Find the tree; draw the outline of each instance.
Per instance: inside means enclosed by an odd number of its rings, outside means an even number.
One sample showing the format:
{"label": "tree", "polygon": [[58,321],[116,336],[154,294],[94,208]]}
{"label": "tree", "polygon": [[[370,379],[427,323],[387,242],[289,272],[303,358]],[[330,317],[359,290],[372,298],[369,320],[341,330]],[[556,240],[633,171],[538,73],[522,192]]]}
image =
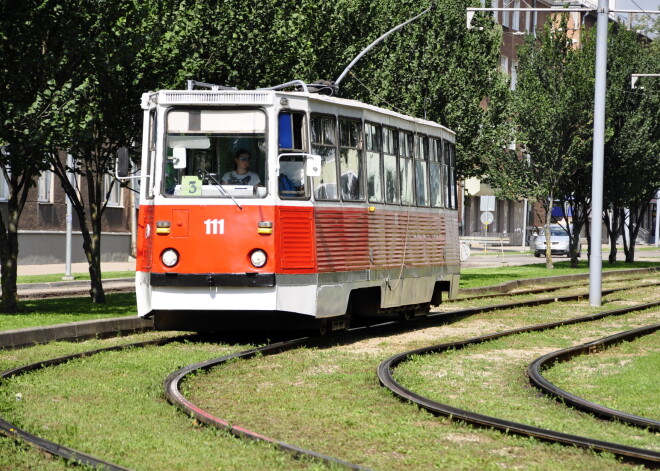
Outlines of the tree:
{"label": "tree", "polygon": [[635,245],[641,221],[650,201],[660,186],[660,102],[657,91],[660,79],[648,78],[636,88],[631,87],[631,74],[636,73],[646,73],[660,70],[660,50],[640,38],[636,33],[614,25],[611,29],[611,39],[608,49],[607,141],[605,149],[605,206],[612,209],[604,214],[610,240],[610,263],[616,263],[616,243],[622,227],[626,262],[633,263]]}
{"label": "tree", "polygon": [[[530,156],[529,160],[510,152],[495,153],[489,167],[490,181],[505,189],[513,174],[517,179],[508,192],[539,202],[545,216],[545,233],[549,234],[549,226],[555,198],[565,199],[569,196],[566,182],[576,175],[576,170],[580,167],[585,146],[585,133],[584,128],[585,104],[582,92],[585,88],[582,68],[576,66],[576,53],[566,32],[567,15],[563,15],[558,29],[552,22],[548,21],[538,39],[528,36],[518,52],[519,61],[517,86],[514,96],[512,121],[516,127],[517,143],[522,153]],[[550,244],[546,247],[546,267],[553,268]],[[571,239],[575,242],[580,229],[566,225]],[[572,262],[577,263],[576,245],[572,245]]]}
{"label": "tree", "polygon": [[[83,0],[75,26],[78,39],[87,38],[76,47],[75,52],[82,57],[78,71],[85,78],[69,95],[71,105],[57,117],[57,125],[53,130],[49,160],[77,215],[83,239],[83,248],[87,258],[91,282],[90,295],[93,303],[105,303],[105,295],[101,279],[101,232],[103,215],[113,186],[119,184],[113,177],[116,152],[121,147],[130,147],[134,141],[138,141],[141,130],[140,94],[153,86],[157,86],[161,80],[158,73],[169,73],[163,66],[171,54],[172,40],[166,41],[168,20],[178,24],[172,17],[189,14],[168,4],[170,10],[164,10],[161,2],[139,2],[131,0],[107,1]],[[73,171],[85,183],[83,191],[68,180],[68,171]],[[61,149],[67,149],[74,159],[75,165],[71,169],[59,155]]]}
{"label": "tree", "polygon": [[0,3],[0,56],[3,62],[0,68],[0,145],[4,146],[0,157],[0,165],[9,189],[6,221],[0,212],[0,252],[2,288],[2,312],[16,312],[18,308],[16,283],[18,251],[18,232],[20,217],[30,188],[34,186],[36,177],[48,167],[45,157],[49,144],[49,131],[55,117],[69,106],[68,93],[76,84],[77,79],[72,72],[78,66],[80,57],[67,51],[71,38],[70,24],[74,21],[76,6],[68,2],[26,0],[22,2],[12,2],[4,1]]}

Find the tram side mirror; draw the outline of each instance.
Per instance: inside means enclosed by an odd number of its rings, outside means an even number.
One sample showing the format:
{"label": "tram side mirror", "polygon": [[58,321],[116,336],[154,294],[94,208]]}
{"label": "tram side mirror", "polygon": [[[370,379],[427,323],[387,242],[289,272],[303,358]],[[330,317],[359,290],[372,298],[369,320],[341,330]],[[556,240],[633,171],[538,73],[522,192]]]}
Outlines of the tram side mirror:
{"label": "tram side mirror", "polygon": [[128,148],[124,147],[120,147],[117,152],[116,167],[116,176],[119,178],[126,178],[129,174],[129,159]]}
{"label": "tram side mirror", "polygon": [[185,169],[187,165],[186,164],[186,149],[181,147],[173,148],[173,167],[176,169]]}
{"label": "tram side mirror", "polygon": [[306,156],[306,163],[305,170],[307,176],[316,177],[321,176],[321,155],[316,155],[310,154]]}

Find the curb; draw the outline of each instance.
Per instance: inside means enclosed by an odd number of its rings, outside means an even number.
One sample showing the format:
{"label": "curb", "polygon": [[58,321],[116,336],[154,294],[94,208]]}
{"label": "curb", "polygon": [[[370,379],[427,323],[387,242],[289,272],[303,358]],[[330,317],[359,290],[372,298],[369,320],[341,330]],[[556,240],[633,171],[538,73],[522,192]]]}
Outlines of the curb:
{"label": "curb", "polygon": [[145,319],[137,317],[120,317],[100,320],[90,320],[30,328],[11,330],[0,332],[0,349],[14,349],[46,343],[53,341],[74,341],[92,338],[116,336],[118,334],[127,334],[145,331],[154,330],[153,319]]}
{"label": "curb", "polygon": [[[577,274],[559,275],[547,277],[536,278],[516,280],[506,282],[496,285],[480,287],[459,289],[459,294],[477,295],[495,292],[506,293],[516,288],[536,284],[540,284],[565,281],[572,281],[586,279],[590,277],[589,273]],[[649,268],[630,269],[620,270],[610,270],[602,272],[602,277],[606,278],[611,276],[624,274],[655,273],[660,270],[655,267]]]}

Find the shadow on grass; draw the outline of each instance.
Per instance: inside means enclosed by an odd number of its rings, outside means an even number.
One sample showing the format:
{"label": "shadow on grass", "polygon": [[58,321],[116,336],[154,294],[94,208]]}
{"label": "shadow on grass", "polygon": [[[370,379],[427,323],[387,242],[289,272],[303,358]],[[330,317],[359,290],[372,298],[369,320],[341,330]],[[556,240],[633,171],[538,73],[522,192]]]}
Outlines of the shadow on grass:
{"label": "shadow on grass", "polygon": [[93,316],[109,316],[116,317],[132,315],[136,315],[136,298],[135,293],[108,293],[106,296],[106,304],[93,304],[90,297],[52,298],[37,300],[33,300],[19,301],[19,307],[20,311],[14,315],[30,314],[34,313],[60,315],[58,314]]}

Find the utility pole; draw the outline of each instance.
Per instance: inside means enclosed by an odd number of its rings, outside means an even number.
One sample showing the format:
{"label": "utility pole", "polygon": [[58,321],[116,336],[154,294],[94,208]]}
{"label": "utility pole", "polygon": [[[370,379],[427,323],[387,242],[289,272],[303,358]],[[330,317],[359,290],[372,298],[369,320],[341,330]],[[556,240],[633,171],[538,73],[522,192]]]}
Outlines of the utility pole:
{"label": "utility pole", "polygon": [[609,13],[608,0],[599,0],[597,19],[597,39],[596,48],[594,120],[593,141],[592,189],[591,208],[591,253],[589,261],[589,279],[590,283],[589,298],[590,306],[595,307],[601,306],[602,302],[602,223],[603,201],[604,149],[606,92],[608,19]]}

